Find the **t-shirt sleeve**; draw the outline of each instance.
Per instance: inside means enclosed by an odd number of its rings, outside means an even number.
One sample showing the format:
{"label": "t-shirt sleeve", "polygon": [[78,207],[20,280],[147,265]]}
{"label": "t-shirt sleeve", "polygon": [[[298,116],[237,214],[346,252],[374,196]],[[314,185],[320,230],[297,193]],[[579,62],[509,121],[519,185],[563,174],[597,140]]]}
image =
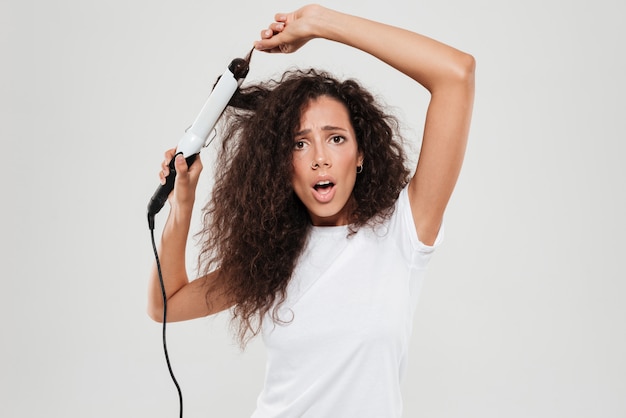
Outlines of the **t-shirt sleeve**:
{"label": "t-shirt sleeve", "polygon": [[413,250],[425,254],[431,254],[440,245],[443,240],[444,234],[444,225],[442,224],[433,245],[425,245],[419,238],[416,229],[411,210],[408,194],[408,185],[400,193],[397,203],[396,212],[394,216],[397,222],[396,227],[402,229],[406,242],[411,248]]}

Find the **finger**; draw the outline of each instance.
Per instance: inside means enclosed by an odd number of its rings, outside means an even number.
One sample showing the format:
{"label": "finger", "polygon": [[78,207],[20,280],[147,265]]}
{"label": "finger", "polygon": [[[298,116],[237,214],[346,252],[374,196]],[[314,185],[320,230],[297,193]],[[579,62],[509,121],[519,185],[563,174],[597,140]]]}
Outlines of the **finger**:
{"label": "finger", "polygon": [[281,22],[275,22],[270,25],[269,28],[271,30],[275,33],[279,33],[283,31],[285,27],[285,24]]}
{"label": "finger", "polygon": [[254,48],[257,50],[265,52],[270,52],[271,47],[269,43],[263,40],[259,40],[261,41],[255,41],[254,44]]}
{"label": "finger", "polygon": [[188,167],[185,158],[182,153],[178,153],[175,157],[174,165],[177,173],[177,177],[180,174],[187,175],[188,171]]}
{"label": "finger", "polygon": [[273,53],[276,52],[281,52],[280,45],[284,43],[282,34],[275,34],[271,36],[273,37],[263,39],[259,41],[255,42],[255,48],[260,51]]}
{"label": "finger", "polygon": [[174,148],[165,151],[164,155],[164,159],[161,164],[162,168],[162,169],[166,170],[166,176],[169,172],[169,166],[168,166],[175,154],[176,149]]}
{"label": "finger", "polygon": [[174,157],[176,150],[176,148],[171,148],[173,149],[169,149],[164,153],[165,159],[169,162]]}
{"label": "finger", "polygon": [[286,22],[287,18],[287,15],[283,13],[277,13],[275,16],[275,21],[278,22]]}
{"label": "finger", "polygon": [[265,29],[261,31],[260,35],[261,39],[269,39],[273,37],[275,35],[282,32],[284,30],[285,26],[284,24],[280,23],[274,23],[270,25],[268,29]]}
{"label": "finger", "polygon": [[168,161],[163,161],[161,164],[161,171],[159,172],[159,176],[163,183],[165,182],[165,177],[169,176],[170,170],[168,165]]}
{"label": "finger", "polygon": [[278,53],[282,52],[278,46],[268,44],[262,41],[258,41],[256,42],[255,42],[254,46],[256,50],[261,51],[265,53]]}
{"label": "finger", "polygon": [[189,182],[189,174],[187,164],[185,159],[181,152],[174,157],[174,165],[176,172],[175,184],[180,186],[174,186],[179,188],[188,184]]}

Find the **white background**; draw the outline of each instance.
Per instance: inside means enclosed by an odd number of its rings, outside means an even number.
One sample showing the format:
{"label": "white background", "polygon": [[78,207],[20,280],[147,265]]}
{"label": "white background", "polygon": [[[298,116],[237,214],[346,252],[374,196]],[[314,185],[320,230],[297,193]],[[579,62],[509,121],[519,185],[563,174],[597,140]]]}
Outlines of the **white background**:
{"label": "white background", "polygon": [[[487,0],[351,1],[325,3],[344,11],[418,31],[472,53],[478,62],[474,118],[465,165],[446,217],[446,241],[434,257],[417,312],[405,396],[405,417],[626,417],[625,203],[624,116],[626,34],[619,1],[528,0],[521,2]],[[275,12],[292,10],[302,4],[293,2],[133,1],[2,1],[0,5],[0,134],[3,158],[1,241],[0,417],[178,417],[178,400],[163,359],[160,327],[145,315],[146,282],[153,259],[145,213],[146,203],[157,185],[157,174],[163,151],[175,144],[196,115],[215,80],[232,58],[244,55]],[[185,397],[185,417],[249,417],[262,383],[265,356],[259,340],[242,354],[229,336],[227,315],[169,326],[170,355]],[[249,81],[267,78],[295,65],[319,67],[358,78],[397,111],[414,143],[418,145],[427,98],[422,88],[366,55],[326,41],[314,41],[293,56],[254,55]],[[203,191],[209,187],[212,149],[204,151]],[[165,211],[157,217],[157,231],[164,221]]]}

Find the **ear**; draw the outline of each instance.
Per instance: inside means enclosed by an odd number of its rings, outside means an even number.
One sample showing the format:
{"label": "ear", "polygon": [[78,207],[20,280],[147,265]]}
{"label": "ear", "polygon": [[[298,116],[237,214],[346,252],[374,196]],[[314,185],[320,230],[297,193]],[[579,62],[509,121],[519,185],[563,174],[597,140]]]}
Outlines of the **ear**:
{"label": "ear", "polygon": [[360,151],[358,155],[357,162],[357,166],[362,166],[364,162],[364,157],[362,152]]}

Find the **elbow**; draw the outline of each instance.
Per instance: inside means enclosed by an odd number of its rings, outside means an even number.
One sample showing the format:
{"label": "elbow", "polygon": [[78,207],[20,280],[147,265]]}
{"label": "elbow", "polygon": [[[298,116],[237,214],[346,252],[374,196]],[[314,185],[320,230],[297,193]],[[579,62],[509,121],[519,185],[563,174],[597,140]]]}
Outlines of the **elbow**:
{"label": "elbow", "polygon": [[424,85],[433,95],[438,94],[448,94],[451,92],[473,92],[475,83],[475,74],[476,62],[472,55],[459,51],[455,51],[453,59],[448,60],[445,67],[443,67],[436,78],[430,83]]}
{"label": "elbow", "polygon": [[[475,75],[476,63],[474,58],[472,55],[461,52],[459,52],[457,56],[445,77],[446,77],[437,88],[438,92],[442,92],[446,94],[453,92],[457,94],[461,93],[465,97],[473,98],[475,86]],[[435,88],[430,92],[435,94]]]}
{"label": "elbow", "polygon": [[149,317],[149,318],[158,323],[163,323],[163,307],[161,306],[155,306],[151,304],[149,304],[147,309],[147,313]]}
{"label": "elbow", "polygon": [[461,82],[469,86],[474,86],[475,78],[476,63],[475,58],[471,55],[466,53],[462,53],[458,60],[456,72],[457,76]]}
{"label": "elbow", "polygon": [[470,54],[457,50],[452,50],[454,55],[447,63],[445,70],[441,71],[439,80],[442,87],[449,86],[473,86],[475,77],[476,63],[475,58]]}

